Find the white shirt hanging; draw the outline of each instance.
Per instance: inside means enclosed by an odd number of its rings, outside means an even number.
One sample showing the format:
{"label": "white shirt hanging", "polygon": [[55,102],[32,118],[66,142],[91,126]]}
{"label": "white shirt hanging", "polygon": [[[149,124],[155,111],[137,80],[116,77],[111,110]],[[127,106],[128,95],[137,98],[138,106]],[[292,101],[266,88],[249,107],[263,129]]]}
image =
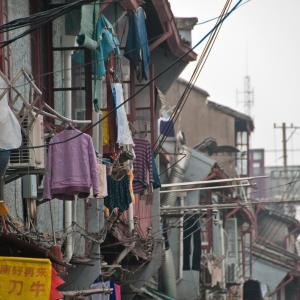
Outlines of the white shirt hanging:
{"label": "white shirt hanging", "polygon": [[[16,117],[12,111],[8,104],[8,99],[6,94],[1,100],[0,98],[0,149],[10,150],[11,149],[15,149],[20,147],[22,143],[22,139],[21,128],[19,123]],[[2,84],[0,84],[0,87],[6,87]]]}
{"label": "white shirt hanging", "polygon": [[[122,106],[118,108],[116,112],[117,116],[117,126],[118,130],[117,137],[117,143],[124,145],[133,145],[133,141],[131,131],[130,132],[127,116],[124,105],[122,105]],[[124,102],[123,90],[122,85],[121,83],[113,83],[112,85],[112,89],[115,102],[115,106],[117,107],[122,103]]]}

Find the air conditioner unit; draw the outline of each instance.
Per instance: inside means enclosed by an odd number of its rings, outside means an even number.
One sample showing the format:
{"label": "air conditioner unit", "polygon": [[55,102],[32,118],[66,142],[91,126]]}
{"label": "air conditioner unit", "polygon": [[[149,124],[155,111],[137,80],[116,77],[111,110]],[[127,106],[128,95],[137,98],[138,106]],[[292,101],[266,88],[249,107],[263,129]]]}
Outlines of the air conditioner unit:
{"label": "air conditioner unit", "polygon": [[225,294],[220,294],[214,293],[212,294],[208,294],[206,298],[208,300],[225,300],[227,299],[227,295]]}
{"label": "air conditioner unit", "polygon": [[236,264],[232,263],[226,266],[226,282],[229,283],[235,283],[236,281]]}
{"label": "air conditioner unit", "polygon": [[21,123],[23,140],[21,148],[11,151],[9,166],[9,168],[14,168],[12,169],[29,167],[37,169],[41,169],[45,167],[45,148],[40,148],[28,149],[27,147],[35,146],[44,144],[43,119],[41,115],[34,117],[31,115],[27,115]]}
{"label": "air conditioner unit", "polygon": [[226,220],[225,227],[227,239],[226,268],[226,282],[229,283],[235,283],[237,280],[237,272],[239,264],[238,247],[238,234],[237,219],[235,218],[228,218],[230,219]]}

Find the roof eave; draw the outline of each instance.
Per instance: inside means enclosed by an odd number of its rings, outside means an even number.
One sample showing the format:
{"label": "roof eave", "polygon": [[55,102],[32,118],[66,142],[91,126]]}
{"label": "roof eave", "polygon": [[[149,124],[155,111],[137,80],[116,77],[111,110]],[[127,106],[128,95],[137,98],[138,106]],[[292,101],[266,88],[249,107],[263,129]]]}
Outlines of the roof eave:
{"label": "roof eave", "polygon": [[187,62],[193,61],[197,59],[197,54],[181,40],[178,30],[176,26],[175,19],[168,1],[152,0],[153,5],[158,15],[160,21],[164,30],[164,32],[168,32],[168,28],[167,24],[169,23],[171,29],[171,33],[170,37],[166,41],[170,49],[176,57],[182,57],[183,62]]}
{"label": "roof eave", "polygon": [[[138,8],[139,7],[139,3],[138,0],[121,0],[120,3],[123,8],[127,10],[133,10]],[[104,2],[106,3],[101,4],[101,9],[104,10],[111,4],[115,1],[113,0],[108,0]]]}
{"label": "roof eave", "polygon": [[224,105],[220,104],[210,100],[208,100],[208,106],[212,107],[212,108],[217,110],[223,113],[233,117],[234,119],[238,121],[245,122],[247,125],[248,131],[252,132],[254,129],[254,124],[253,119],[249,116]]}

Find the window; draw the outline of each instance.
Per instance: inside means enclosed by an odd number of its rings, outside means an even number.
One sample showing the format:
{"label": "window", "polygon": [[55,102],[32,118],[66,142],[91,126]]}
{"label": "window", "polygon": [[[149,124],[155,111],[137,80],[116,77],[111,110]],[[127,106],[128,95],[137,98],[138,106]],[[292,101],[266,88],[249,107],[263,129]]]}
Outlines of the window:
{"label": "window", "polygon": [[[51,106],[57,111],[63,115],[75,119],[83,120],[86,119],[92,119],[92,109],[93,103],[92,84],[93,80],[91,72],[91,62],[90,64],[91,55],[90,51],[81,49],[75,46],[75,37],[65,36],[65,18],[61,17],[53,21],[52,26],[52,34],[48,36],[53,39],[50,41],[52,42],[53,72],[53,89],[52,87],[53,94]],[[67,93],[71,93],[72,103],[71,107],[72,115],[68,116],[66,101],[65,102]],[[71,69],[71,75],[67,71]]]}
{"label": "window", "polygon": [[261,166],[262,165],[258,162],[254,162],[256,163],[253,163],[253,168],[256,169],[260,168]]}
{"label": "window", "polygon": [[254,151],[253,154],[253,160],[261,160],[262,158],[262,152],[258,151]]}
{"label": "window", "polygon": [[248,132],[246,131],[238,131],[236,134],[236,146],[239,151],[236,156],[236,163],[237,171],[240,176],[247,176],[248,174],[248,157],[249,141]]}

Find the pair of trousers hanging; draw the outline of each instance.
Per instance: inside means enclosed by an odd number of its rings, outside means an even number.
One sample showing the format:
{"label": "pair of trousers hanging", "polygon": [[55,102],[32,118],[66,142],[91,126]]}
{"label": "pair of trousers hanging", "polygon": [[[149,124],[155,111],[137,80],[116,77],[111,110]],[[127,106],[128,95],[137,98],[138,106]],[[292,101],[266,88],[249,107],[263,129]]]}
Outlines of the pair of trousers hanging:
{"label": "pair of trousers hanging", "polygon": [[[183,270],[191,270],[200,271],[201,267],[201,230],[200,225],[199,216],[184,216],[184,222],[183,231],[184,229],[183,238]],[[192,259],[192,264],[191,262]]]}

